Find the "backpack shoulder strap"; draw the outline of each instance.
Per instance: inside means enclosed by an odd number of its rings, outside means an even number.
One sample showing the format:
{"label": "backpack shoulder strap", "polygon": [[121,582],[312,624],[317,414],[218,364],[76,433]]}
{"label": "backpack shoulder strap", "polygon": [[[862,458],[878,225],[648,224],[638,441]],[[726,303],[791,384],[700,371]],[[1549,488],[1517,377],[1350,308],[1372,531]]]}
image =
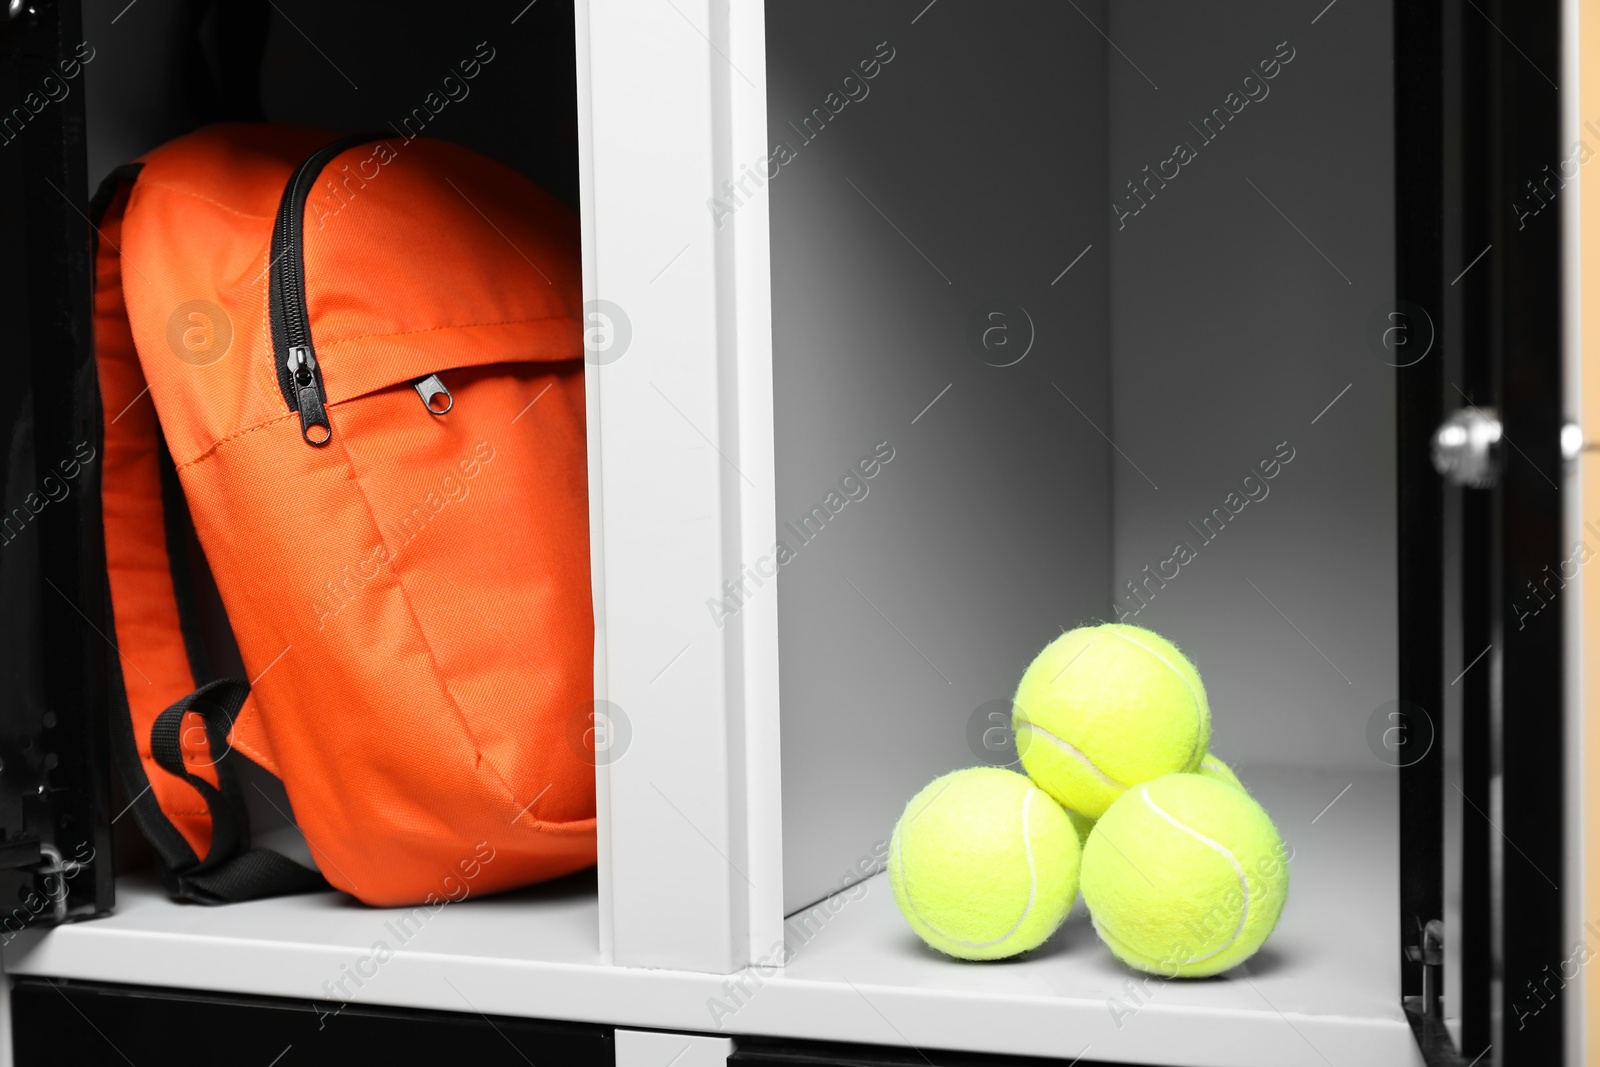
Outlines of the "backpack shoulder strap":
{"label": "backpack shoulder strap", "polygon": [[183,496],[145,382],[124,304],[123,285],[141,285],[138,265],[121,257],[122,219],[141,166],[133,164],[112,171],[90,204],[97,239],[94,305],[95,350],[101,402],[102,505],[115,659],[111,668],[113,756],[135,819],[157,853],[168,890],[180,899],[217,903],[326,888],[322,876],[276,853],[250,849],[249,819],[234,769],[239,756],[231,751],[228,738],[249,694],[248,684],[240,680],[206,681],[209,671],[193,599],[182,525]]}

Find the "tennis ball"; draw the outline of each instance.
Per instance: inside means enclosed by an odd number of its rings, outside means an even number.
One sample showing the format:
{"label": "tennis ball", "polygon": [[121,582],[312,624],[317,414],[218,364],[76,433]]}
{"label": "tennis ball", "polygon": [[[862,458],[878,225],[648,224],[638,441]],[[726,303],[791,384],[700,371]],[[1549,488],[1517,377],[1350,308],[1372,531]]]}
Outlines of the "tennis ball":
{"label": "tennis ball", "polygon": [[1210,712],[1200,674],[1173,644],[1151,631],[1122,623],[1077,628],[1061,635],[1038,654],[1023,675],[1014,698],[1013,723],[1022,764],[1034,781],[1069,809],[1096,820],[1128,788],[1166,773],[1194,770],[1206,749],[1210,733]]}
{"label": "tennis ball", "polygon": [[912,798],[896,826],[890,844],[888,872],[894,900],[913,931],[932,947],[951,956],[971,960],[992,960],[1016,955],[1042,944],[1062,923],[1077,896],[1081,850],[1080,837],[1065,811],[1024,776],[1002,768],[980,767],[952,772],[933,781]]}
{"label": "tennis ball", "polygon": [[1226,971],[1252,956],[1276,926],[1288,892],[1288,864],[1282,841],[1266,812],[1246,792],[1213,778],[1183,773],[1164,776],[1128,790],[1096,824],[1085,847],[1082,865],[1082,888],[1095,930],[1117,958],[1137,969],[1170,977],[1201,977]]}
{"label": "tennis ball", "polygon": [[1228,765],[1208,751],[1194,772],[1198,775],[1226,783],[1247,792],[1247,788]]}

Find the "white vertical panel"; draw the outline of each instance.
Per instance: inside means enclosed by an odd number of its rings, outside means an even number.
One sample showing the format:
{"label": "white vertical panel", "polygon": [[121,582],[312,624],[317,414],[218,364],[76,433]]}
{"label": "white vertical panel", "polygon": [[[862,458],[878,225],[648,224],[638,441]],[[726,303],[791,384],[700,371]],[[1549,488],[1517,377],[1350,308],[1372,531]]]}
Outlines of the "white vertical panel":
{"label": "white vertical panel", "polygon": [[733,1043],[730,1039],[673,1033],[617,1029],[616,1034],[616,1067],[723,1067],[733,1051]]}
{"label": "white vertical panel", "polygon": [[[588,376],[597,612],[597,695],[618,708],[631,733],[599,777],[609,824],[605,941],[616,964],[723,973],[748,963],[752,904],[778,892],[775,841],[765,844],[755,871],[748,840],[777,834],[776,819],[752,833],[746,791],[754,778],[774,813],[776,785],[747,754],[752,745],[776,765],[774,613],[719,627],[706,605],[741,568],[749,543],[771,540],[772,484],[764,207],[718,229],[708,205],[732,158],[759,154],[761,84],[729,56],[730,13],[724,1],[690,0],[644,5],[617,0],[594,0],[580,7],[580,26],[587,24],[587,103],[583,123],[586,299],[610,302],[632,332],[627,347],[591,353]],[[759,74],[760,6],[740,11],[741,45]],[[743,707],[752,698],[765,701],[755,730],[747,730]],[[735,115],[754,140],[753,147],[734,142]],[[745,668],[749,648],[765,657],[754,672]],[[764,922],[777,931],[778,906]]]}
{"label": "white vertical panel", "polygon": [[[597,290],[594,220],[593,156],[590,138],[592,109],[591,74],[589,59],[589,6],[585,0],[574,0],[576,71],[579,136],[579,180],[583,291],[586,302],[594,298]],[[607,693],[604,559],[601,452],[595,428],[600,425],[600,394],[598,376],[586,364],[586,419],[589,430],[588,462],[590,526],[590,552],[595,633],[594,664],[594,688],[596,699],[604,699]],[[612,960],[611,816],[608,764],[596,765],[597,869],[600,950],[603,960]]]}
{"label": "white vertical panel", "polygon": [[[731,255],[736,323],[733,337],[738,377],[736,391],[741,464],[752,476],[755,486],[741,485],[739,561],[755,561],[768,557],[776,540],[769,201],[763,188],[723,222],[724,246]],[[749,962],[781,960],[772,950],[783,938],[781,758],[779,732],[778,590],[771,596],[752,598],[735,618],[742,629],[745,810],[742,826],[749,859]],[[731,154],[726,179],[737,180],[748,169],[768,169],[765,6],[755,0],[733,3],[729,15],[727,53],[741,75],[729,78]]]}

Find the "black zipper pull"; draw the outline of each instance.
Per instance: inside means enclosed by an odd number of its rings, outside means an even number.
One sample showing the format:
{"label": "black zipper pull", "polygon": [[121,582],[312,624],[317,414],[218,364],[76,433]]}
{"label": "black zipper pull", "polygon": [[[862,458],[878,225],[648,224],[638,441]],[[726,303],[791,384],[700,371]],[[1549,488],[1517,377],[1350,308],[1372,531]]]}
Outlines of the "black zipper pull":
{"label": "black zipper pull", "polygon": [[303,438],[310,444],[319,446],[327,443],[332,437],[331,425],[328,420],[323,395],[315,371],[316,364],[310,348],[304,345],[290,348],[286,361],[286,365],[296,400],[296,406],[301,418]]}

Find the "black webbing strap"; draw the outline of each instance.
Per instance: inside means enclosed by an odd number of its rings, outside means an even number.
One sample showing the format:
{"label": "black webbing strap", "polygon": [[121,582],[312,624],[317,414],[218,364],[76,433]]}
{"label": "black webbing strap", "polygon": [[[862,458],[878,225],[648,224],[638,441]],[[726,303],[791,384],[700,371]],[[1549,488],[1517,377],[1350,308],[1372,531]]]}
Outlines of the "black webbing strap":
{"label": "black webbing strap", "polygon": [[203,685],[215,677],[206,648],[190,551],[192,527],[180,480],[164,436],[157,434],[158,461],[163,523],[170,571],[180,628],[192,677],[196,685]]}
{"label": "black webbing strap", "polygon": [[[241,901],[328,888],[321,874],[268,849],[247,849],[250,840],[249,817],[226,739],[250,691],[247,683],[238,679],[222,679],[210,682],[170,706],[157,717],[151,729],[151,754],[162,769],[187,781],[206,802],[211,818],[213,836],[206,858],[196,863],[163,863],[163,876],[170,893],[182,899],[211,904]],[[217,786],[191,771],[183,757],[185,722],[190,712],[199,717]]]}
{"label": "black webbing strap", "polygon": [[185,889],[184,898],[203,904],[222,904],[330,889],[320,872],[304,867],[278,852],[267,849],[253,849],[242,853],[204,874],[179,876],[179,884]]}

